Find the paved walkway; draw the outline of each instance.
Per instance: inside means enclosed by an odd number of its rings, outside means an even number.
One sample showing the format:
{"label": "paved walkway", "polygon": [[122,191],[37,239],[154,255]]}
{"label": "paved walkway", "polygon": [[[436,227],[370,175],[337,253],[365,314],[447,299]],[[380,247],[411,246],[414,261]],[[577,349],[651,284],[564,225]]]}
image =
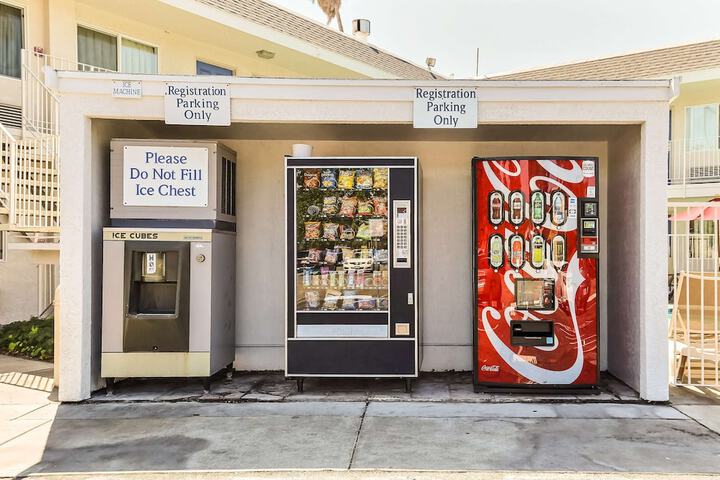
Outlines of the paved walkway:
{"label": "paved walkway", "polygon": [[[479,401],[466,401],[457,393],[450,402],[434,400],[446,387],[421,387],[404,399],[401,385],[386,384],[387,398],[382,398],[375,383],[359,382],[342,397],[329,393],[350,385],[343,382],[306,382],[304,394],[277,395],[279,380],[272,376],[239,376],[224,387],[236,391],[234,385],[244,382],[248,387],[240,403],[179,399],[181,390],[194,388],[193,382],[175,384],[169,397],[165,388],[141,394],[142,381],[119,386],[113,402],[102,394],[91,403],[58,405],[41,380],[30,380],[48,364],[13,365],[17,373],[7,374],[8,358],[0,356],[0,378],[15,379],[16,384],[0,381],[0,476],[58,474],[77,472],[142,472],[121,478],[149,478],[149,472],[173,472],[169,474],[154,473],[151,478],[231,478],[244,470],[244,478],[363,478],[369,469],[377,479],[496,478],[510,479],[600,478],[583,472],[604,472],[603,478],[627,478],[627,472],[644,473],[639,478],[680,478],[680,473],[720,473],[720,429],[718,425],[720,392],[682,390],[672,406],[639,404],[636,400],[603,398],[607,391],[592,401],[556,397],[553,403],[516,395],[510,403],[497,396]],[[467,382],[449,375],[429,376],[429,382],[446,385],[449,396]],[[571,475],[556,472],[577,472]]]}

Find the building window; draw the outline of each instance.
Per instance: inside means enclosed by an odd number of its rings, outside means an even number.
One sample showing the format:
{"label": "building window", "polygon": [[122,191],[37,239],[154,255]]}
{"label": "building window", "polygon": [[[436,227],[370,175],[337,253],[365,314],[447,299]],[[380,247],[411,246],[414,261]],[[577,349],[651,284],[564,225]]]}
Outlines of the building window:
{"label": "building window", "polygon": [[0,262],[6,262],[7,260],[7,231],[0,231]]}
{"label": "building window", "polygon": [[[127,73],[154,74],[158,73],[158,57],[156,48],[124,37],[103,33],[84,27],[78,26],[78,59],[79,63],[92,67]],[[92,68],[85,68],[81,66],[80,70]]]}
{"label": "building window", "polygon": [[720,111],[718,104],[691,106],[686,108],[685,131],[685,136],[687,149],[692,150],[710,150],[718,148],[718,140],[720,136]]}
{"label": "building window", "polygon": [[158,73],[157,64],[158,66],[156,48],[125,38],[121,40],[122,55],[121,64],[121,71],[125,73],[131,73],[154,74]]}
{"label": "building window", "polygon": [[22,11],[18,8],[13,7],[6,5],[0,3],[0,75],[18,78],[21,76],[21,51],[23,46]]}
{"label": "building window", "polygon": [[117,37],[99,32],[83,27],[78,26],[77,38],[78,50],[78,62],[87,66],[96,67],[108,70],[117,71],[118,62],[117,55]]}
{"label": "building window", "polygon": [[203,62],[198,60],[196,63],[196,75],[210,75],[229,76],[233,76],[234,74],[233,70],[214,65],[209,63]]}

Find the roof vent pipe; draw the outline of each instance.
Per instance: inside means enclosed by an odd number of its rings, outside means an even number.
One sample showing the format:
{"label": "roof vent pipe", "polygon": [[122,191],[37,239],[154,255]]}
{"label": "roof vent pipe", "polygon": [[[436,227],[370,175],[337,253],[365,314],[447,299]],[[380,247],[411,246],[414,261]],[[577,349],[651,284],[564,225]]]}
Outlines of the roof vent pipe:
{"label": "roof vent pipe", "polygon": [[370,21],[366,19],[354,19],[352,22],[352,26],[353,36],[357,39],[366,43],[371,31]]}

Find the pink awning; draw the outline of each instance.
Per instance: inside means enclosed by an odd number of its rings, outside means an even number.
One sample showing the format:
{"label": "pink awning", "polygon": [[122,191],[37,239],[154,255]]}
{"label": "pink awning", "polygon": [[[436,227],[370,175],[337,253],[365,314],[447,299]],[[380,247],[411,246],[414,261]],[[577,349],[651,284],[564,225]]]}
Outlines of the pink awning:
{"label": "pink awning", "polygon": [[[671,217],[670,220],[675,221],[688,221],[702,218],[704,220],[720,220],[720,205],[716,206],[706,206],[690,207],[679,213]],[[713,202],[720,201],[720,198],[716,198],[710,201]]]}

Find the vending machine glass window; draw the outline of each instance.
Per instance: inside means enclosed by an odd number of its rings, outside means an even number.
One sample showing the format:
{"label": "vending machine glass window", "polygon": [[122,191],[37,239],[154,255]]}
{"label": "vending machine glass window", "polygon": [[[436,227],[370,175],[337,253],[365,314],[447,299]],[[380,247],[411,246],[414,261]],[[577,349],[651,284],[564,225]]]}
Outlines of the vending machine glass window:
{"label": "vending machine glass window", "polygon": [[297,169],[296,200],[297,231],[296,238],[296,311],[364,311],[387,312],[389,291],[388,259],[388,168],[349,169],[308,169]]}

